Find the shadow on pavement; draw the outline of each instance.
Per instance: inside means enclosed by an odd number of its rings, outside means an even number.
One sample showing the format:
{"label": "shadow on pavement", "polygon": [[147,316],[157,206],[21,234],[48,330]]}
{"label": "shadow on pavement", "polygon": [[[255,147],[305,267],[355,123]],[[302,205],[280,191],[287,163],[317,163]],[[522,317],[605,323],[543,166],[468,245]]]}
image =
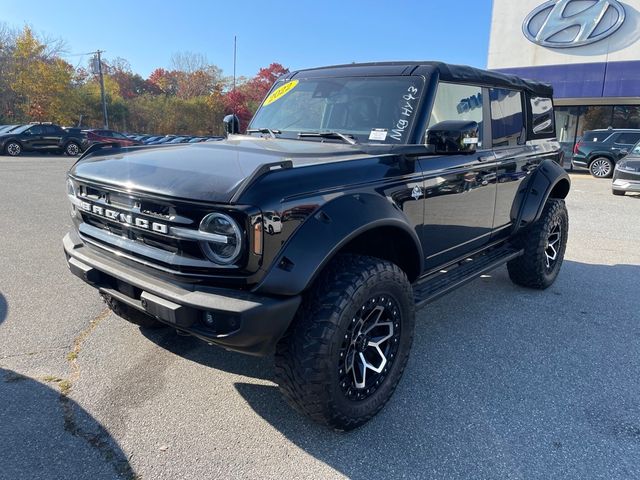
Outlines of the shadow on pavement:
{"label": "shadow on pavement", "polygon": [[106,430],[75,402],[44,384],[10,370],[0,368],[0,397],[2,404],[0,411],[0,478],[24,478],[35,479],[74,478],[111,479],[116,478],[131,479],[135,476],[126,456]]}
{"label": "shadow on pavement", "polygon": [[510,284],[505,268],[427,307],[417,325],[415,341],[408,368],[394,397],[380,415],[358,430],[344,434],[334,433],[293,412],[281,399],[276,387],[237,382],[237,391],[258,414],[295,445],[350,478],[394,478],[400,476],[438,478],[640,478],[640,402],[640,324],[638,314],[640,265],[593,265],[566,261],[557,283],[546,291],[527,290]]}
{"label": "shadow on pavement", "polygon": [[0,325],[7,318],[8,314],[8,304],[6,300],[6,299],[2,293],[0,293]]}
{"label": "shadow on pavement", "polygon": [[168,327],[161,329],[153,330],[141,329],[141,333],[159,346],[173,353],[191,361],[219,370],[240,375],[267,380],[273,380],[273,364],[272,357],[255,357],[225,350],[220,347],[208,344],[194,337],[178,335],[173,328]]}

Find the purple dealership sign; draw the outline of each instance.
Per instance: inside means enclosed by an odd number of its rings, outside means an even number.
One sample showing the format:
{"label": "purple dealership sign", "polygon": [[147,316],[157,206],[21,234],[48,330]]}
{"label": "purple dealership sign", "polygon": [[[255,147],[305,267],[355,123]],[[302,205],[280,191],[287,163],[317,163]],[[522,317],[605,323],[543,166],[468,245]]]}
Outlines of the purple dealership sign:
{"label": "purple dealership sign", "polygon": [[612,97],[640,97],[640,61],[629,61],[627,62],[593,63],[501,69],[499,71],[549,83],[553,85],[555,98],[589,98]]}

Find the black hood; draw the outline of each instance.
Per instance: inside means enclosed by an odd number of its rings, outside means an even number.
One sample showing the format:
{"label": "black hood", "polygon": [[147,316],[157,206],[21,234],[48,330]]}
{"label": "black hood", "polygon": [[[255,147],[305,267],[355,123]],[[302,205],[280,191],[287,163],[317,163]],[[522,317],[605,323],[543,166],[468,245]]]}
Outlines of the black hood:
{"label": "black hood", "polygon": [[69,172],[73,177],[136,191],[176,198],[222,203],[228,203],[243,181],[262,165],[290,160],[294,167],[304,165],[349,159],[363,155],[356,147],[344,144],[324,142],[264,138],[238,135],[223,141],[171,146],[139,147],[99,150],[76,163]]}

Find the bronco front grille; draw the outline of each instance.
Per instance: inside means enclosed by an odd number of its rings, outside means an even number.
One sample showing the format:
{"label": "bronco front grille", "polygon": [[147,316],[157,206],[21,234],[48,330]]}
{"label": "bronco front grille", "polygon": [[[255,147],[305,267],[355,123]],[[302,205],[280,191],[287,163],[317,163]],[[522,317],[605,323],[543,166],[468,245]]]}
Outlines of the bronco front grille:
{"label": "bronco front grille", "polygon": [[77,212],[76,219],[81,237],[93,244],[111,251],[126,253],[129,258],[138,258],[146,264],[181,273],[204,274],[215,268],[233,268],[214,265],[206,258],[198,241],[176,233],[192,230],[197,232],[201,219],[212,210],[210,207],[181,204],[144,195],[128,193],[105,187],[76,181],[75,198]]}

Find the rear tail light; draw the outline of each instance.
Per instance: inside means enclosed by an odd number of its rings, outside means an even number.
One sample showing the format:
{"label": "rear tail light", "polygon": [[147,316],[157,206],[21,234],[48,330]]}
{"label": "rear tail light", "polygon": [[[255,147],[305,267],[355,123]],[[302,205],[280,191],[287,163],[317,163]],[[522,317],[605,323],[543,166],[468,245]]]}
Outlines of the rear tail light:
{"label": "rear tail light", "polygon": [[581,147],[582,143],[583,142],[579,142],[575,144],[573,152],[574,154],[578,154],[579,152],[579,148]]}

